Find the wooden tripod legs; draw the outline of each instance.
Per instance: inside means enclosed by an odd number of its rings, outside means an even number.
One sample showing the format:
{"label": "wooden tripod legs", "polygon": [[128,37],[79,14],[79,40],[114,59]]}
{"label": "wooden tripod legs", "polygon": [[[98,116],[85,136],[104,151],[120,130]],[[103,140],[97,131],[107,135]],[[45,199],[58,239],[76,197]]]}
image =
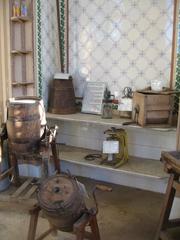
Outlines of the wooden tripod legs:
{"label": "wooden tripod legs", "polygon": [[[73,228],[74,233],[76,236],[76,240],[84,240],[85,237],[92,240],[100,240],[100,235],[98,226],[97,221],[96,214],[94,214],[84,213],[78,221],[74,223]],[[30,214],[31,214],[29,227],[27,240],[41,240],[51,233],[55,232],[57,229],[50,225],[50,227],[47,231],[42,234],[37,238],[35,237],[36,233],[37,226],[39,213],[41,209],[40,208],[39,206],[35,206],[30,212]],[[85,231],[85,229],[88,224],[89,224],[91,229],[91,233]]]}
{"label": "wooden tripod legs", "polygon": [[37,227],[38,218],[40,210],[40,207],[37,206],[35,207],[31,210],[30,211],[30,216],[31,214],[29,228],[28,232],[28,236],[27,240],[35,240],[35,236]]}
{"label": "wooden tripod legs", "polygon": [[[74,232],[76,235],[76,240],[83,240],[86,236],[89,239],[96,240],[100,240],[100,236],[99,229],[97,221],[96,214],[86,213],[84,213],[78,221],[74,223],[73,228]],[[89,224],[91,229],[91,233],[86,232],[85,227]]]}
{"label": "wooden tripod legs", "polygon": [[100,234],[98,225],[96,215],[92,215],[94,216],[91,216],[90,225],[92,233],[92,239],[95,240],[100,240]]}

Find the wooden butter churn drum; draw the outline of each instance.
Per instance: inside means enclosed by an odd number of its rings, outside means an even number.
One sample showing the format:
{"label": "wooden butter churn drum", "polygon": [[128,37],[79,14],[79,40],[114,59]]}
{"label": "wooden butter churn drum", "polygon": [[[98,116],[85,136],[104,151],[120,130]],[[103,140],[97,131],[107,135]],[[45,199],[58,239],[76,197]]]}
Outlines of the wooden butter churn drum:
{"label": "wooden butter churn drum", "polygon": [[50,88],[49,110],[49,112],[56,114],[72,114],[76,112],[75,97],[74,89],[73,85],[73,81],[72,77],[67,74],[58,75],[58,74],[54,76],[54,79],[52,84]]}
{"label": "wooden butter churn drum", "polygon": [[8,113],[7,124],[7,130],[8,134],[9,144],[11,151],[19,153],[24,153],[36,151],[41,136],[43,132],[43,129],[46,123],[44,106],[42,100],[38,98],[34,97],[23,97],[21,98],[14,98],[9,100],[7,104]]}
{"label": "wooden butter churn drum", "polygon": [[73,225],[76,220],[79,219],[86,209],[84,200],[83,195],[80,190],[78,183],[74,178],[66,175],[56,175],[49,178],[43,181],[41,185],[37,196],[40,207],[42,208],[45,215],[51,224],[53,226],[62,231],[66,231],[68,232],[73,230]]}

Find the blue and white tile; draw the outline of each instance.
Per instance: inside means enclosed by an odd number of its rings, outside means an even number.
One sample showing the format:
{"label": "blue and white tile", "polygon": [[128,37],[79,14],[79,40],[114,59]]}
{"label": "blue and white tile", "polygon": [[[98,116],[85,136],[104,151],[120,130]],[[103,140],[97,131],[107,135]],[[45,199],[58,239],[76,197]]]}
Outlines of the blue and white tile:
{"label": "blue and white tile", "polygon": [[[148,86],[151,80],[155,78],[163,77],[164,84],[167,85],[169,80],[171,55],[173,20],[173,0],[162,1],[136,0],[130,0],[126,1],[118,0],[100,0],[96,1],[86,0],[70,1],[70,70],[74,78],[74,82],[76,87],[76,95],[83,94],[83,83],[88,80],[93,81],[102,81],[102,79],[108,83],[110,89],[114,92],[115,85],[123,89],[128,83],[133,84],[133,88],[137,89]],[[83,66],[86,66],[88,73],[83,75],[81,73]],[[160,60],[163,55],[163,62]],[[162,74],[163,70],[167,74]],[[119,68],[119,75],[117,70]]]}

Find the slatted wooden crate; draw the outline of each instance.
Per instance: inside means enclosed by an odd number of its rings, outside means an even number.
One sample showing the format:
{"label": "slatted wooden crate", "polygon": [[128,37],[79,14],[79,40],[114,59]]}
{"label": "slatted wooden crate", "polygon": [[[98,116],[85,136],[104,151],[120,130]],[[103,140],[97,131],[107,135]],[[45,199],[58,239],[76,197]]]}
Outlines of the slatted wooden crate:
{"label": "slatted wooden crate", "polygon": [[[169,93],[169,94],[164,92],[158,93],[144,92],[146,93],[140,92],[135,92],[133,98],[133,109],[137,108],[139,112],[137,114],[137,120],[139,125],[144,126],[150,124],[164,124],[171,125],[172,121],[173,103],[173,95]],[[133,118],[135,117],[135,113],[133,110]]]}

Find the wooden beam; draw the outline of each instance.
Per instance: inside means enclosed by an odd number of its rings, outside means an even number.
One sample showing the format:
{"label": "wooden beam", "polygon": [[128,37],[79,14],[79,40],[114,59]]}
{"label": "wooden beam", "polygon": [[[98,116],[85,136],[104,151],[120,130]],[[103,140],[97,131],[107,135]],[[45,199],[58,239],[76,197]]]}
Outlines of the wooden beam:
{"label": "wooden beam", "polygon": [[0,83],[1,87],[0,96],[0,108],[2,109],[1,116],[2,114],[0,121],[6,121],[6,101],[11,95],[10,81],[11,77],[10,64],[10,38],[9,9],[9,1],[1,0],[0,1],[0,57],[1,61],[0,68]]}
{"label": "wooden beam", "polygon": [[178,119],[177,127],[176,134],[176,150],[179,151],[180,151],[180,104],[179,104]]}
{"label": "wooden beam", "polygon": [[177,48],[177,44],[178,28],[179,6],[179,0],[174,0],[174,5],[173,22],[173,27],[172,40],[172,44],[171,61],[171,66],[170,77],[170,81],[169,85],[170,89],[173,89],[175,85],[175,80],[176,68],[176,64]]}
{"label": "wooden beam", "polygon": [[67,0],[66,3],[67,7],[66,5],[66,43],[67,41],[66,46],[66,66],[67,70],[66,68],[67,73],[69,73],[69,0]]}

